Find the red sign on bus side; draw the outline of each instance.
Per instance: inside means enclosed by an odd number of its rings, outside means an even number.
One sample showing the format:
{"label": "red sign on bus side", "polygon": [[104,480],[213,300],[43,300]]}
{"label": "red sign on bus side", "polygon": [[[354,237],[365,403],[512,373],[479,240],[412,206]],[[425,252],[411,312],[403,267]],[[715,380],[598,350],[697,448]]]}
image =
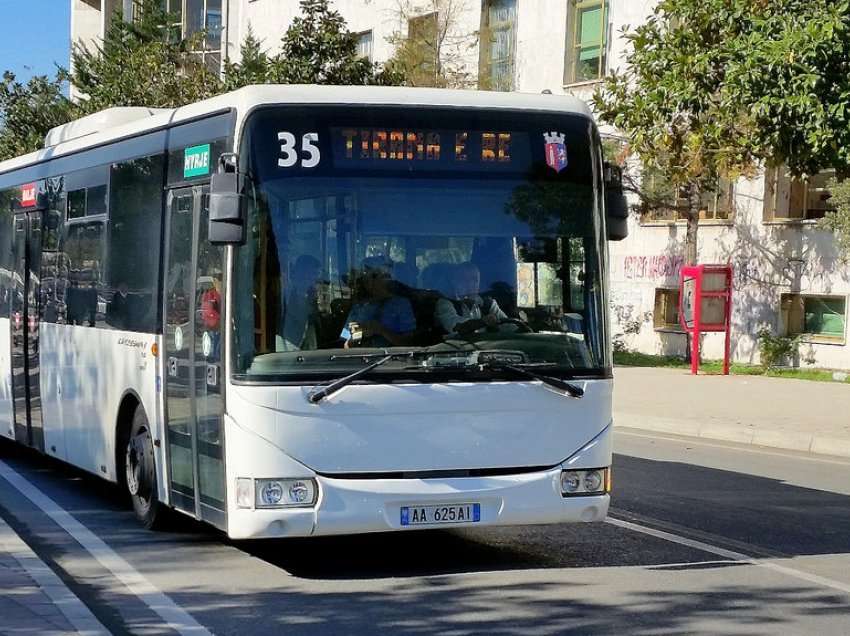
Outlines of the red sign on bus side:
{"label": "red sign on bus side", "polygon": [[37,201],[37,183],[32,183],[21,186],[21,207],[31,207],[36,205]]}

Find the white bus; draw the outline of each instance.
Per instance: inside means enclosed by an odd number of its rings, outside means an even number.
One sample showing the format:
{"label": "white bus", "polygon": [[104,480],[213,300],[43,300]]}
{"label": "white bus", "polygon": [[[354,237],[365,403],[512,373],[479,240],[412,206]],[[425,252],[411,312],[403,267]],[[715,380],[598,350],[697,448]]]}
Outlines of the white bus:
{"label": "white bus", "polygon": [[244,89],[175,110],[113,109],[58,127],[47,136],[44,150],[0,164],[0,434],[126,487],[138,518],[154,528],[168,507],[210,523],[236,539],[338,534],[439,527],[598,521],[607,514],[611,482],[612,364],[606,305],[606,241],[625,236],[624,199],[602,158],[598,132],[586,105],[570,97],[371,87],[261,86]]}

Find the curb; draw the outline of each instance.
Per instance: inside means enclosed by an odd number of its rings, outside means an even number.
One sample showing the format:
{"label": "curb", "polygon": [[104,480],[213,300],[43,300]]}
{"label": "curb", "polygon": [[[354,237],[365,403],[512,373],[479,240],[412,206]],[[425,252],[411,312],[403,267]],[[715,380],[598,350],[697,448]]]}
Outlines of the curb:
{"label": "curb", "polygon": [[757,428],[745,425],[733,426],[669,418],[652,417],[614,412],[615,427],[638,429],[662,433],[749,445],[838,457],[850,458],[850,437],[834,437],[812,433]]}

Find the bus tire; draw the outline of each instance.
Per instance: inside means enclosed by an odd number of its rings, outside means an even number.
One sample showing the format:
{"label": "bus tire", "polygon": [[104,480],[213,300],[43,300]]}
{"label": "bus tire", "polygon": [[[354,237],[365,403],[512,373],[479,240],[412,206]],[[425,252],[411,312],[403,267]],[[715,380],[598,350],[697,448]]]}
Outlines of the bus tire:
{"label": "bus tire", "polygon": [[142,406],[138,405],[133,416],[130,434],[127,440],[124,456],[124,468],[125,482],[135,515],[145,528],[153,530],[161,527],[164,516],[164,509],[158,498],[158,492],[153,445],[148,421]]}

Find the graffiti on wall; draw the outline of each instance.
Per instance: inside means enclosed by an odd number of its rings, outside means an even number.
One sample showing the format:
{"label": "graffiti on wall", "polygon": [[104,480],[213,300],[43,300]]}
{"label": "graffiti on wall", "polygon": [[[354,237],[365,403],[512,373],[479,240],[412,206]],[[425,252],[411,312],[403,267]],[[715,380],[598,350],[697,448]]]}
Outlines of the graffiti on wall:
{"label": "graffiti on wall", "polygon": [[658,255],[653,256],[628,256],[624,257],[624,270],[625,278],[630,279],[643,279],[674,278],[678,279],[681,268],[685,262],[683,256]]}

